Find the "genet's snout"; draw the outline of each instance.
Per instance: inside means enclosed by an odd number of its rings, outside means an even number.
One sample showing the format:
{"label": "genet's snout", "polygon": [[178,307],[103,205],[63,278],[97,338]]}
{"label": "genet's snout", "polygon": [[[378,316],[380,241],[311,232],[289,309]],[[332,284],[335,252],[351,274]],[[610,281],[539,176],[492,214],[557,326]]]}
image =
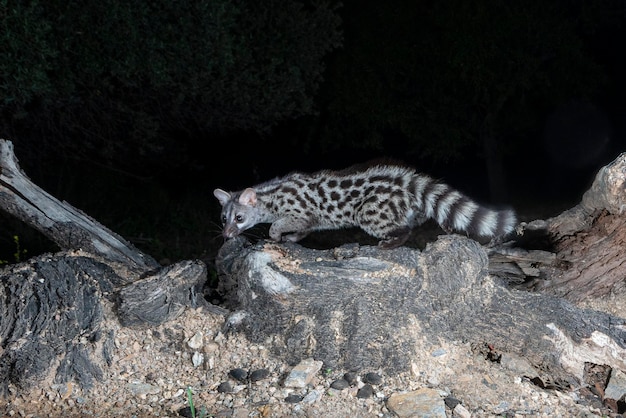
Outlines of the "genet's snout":
{"label": "genet's snout", "polygon": [[239,235],[240,231],[239,230],[236,226],[232,225],[228,225],[224,227],[222,234],[225,239],[228,239],[233,238]]}

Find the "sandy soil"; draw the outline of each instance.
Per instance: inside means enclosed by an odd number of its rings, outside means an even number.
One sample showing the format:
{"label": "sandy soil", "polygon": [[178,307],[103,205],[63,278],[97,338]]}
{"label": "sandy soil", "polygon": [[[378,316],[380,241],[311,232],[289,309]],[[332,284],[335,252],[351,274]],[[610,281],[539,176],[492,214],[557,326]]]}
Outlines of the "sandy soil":
{"label": "sandy soil", "polygon": [[[424,343],[404,374],[396,376],[386,376],[378,370],[383,382],[374,386],[374,394],[367,398],[356,397],[359,387],[363,386],[362,371],[355,385],[342,390],[331,389],[332,382],[342,377],[347,370],[322,370],[314,375],[309,384],[302,388],[286,388],[283,381],[293,367],[279,360],[262,345],[252,344],[240,334],[223,332],[224,317],[198,309],[188,311],[175,321],[150,329],[136,330],[118,327],[116,331],[116,352],[112,367],[105,371],[104,379],[86,392],[74,384],[58,385],[42,382],[29,393],[15,393],[1,404],[0,415],[11,417],[166,417],[189,416],[188,387],[191,391],[196,416],[229,417],[397,417],[386,402],[391,395],[426,388],[437,389],[440,399],[431,400],[440,403],[445,399],[461,403],[452,411],[453,402],[445,406],[445,414],[449,417],[541,417],[583,417],[607,414],[598,399],[581,390],[565,393],[539,388],[513,369],[491,361],[467,344],[442,342],[435,346]],[[228,375],[235,367],[250,371],[267,369],[268,376],[254,382],[239,382]],[[233,388],[231,393],[221,392],[225,381]],[[299,395],[294,404],[287,401],[288,395]]]}

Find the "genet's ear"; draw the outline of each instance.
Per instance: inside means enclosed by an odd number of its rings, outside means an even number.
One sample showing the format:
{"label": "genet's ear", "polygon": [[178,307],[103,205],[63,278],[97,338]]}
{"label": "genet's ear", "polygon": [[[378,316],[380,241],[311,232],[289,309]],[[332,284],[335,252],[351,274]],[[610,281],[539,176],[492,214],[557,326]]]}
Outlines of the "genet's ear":
{"label": "genet's ear", "polygon": [[226,205],[227,202],[231,199],[231,195],[227,192],[223,190],[218,188],[219,189],[215,189],[213,193],[214,195],[218,200],[222,206]]}
{"label": "genet's ear", "polygon": [[256,192],[251,188],[246,188],[241,194],[239,198],[239,203],[243,205],[254,206],[256,205],[257,199]]}

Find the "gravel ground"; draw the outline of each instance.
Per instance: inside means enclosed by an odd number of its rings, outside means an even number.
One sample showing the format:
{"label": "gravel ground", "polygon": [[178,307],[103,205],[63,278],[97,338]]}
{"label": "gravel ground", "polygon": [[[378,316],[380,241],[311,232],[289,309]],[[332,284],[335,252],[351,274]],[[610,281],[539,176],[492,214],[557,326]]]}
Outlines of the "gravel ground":
{"label": "gravel ground", "polygon": [[[348,371],[323,369],[313,374],[305,387],[285,387],[285,380],[293,367],[279,360],[262,345],[250,344],[242,334],[222,333],[223,317],[199,309],[188,311],[175,321],[151,329],[139,330],[117,327],[115,344],[117,348],[112,367],[106,370],[104,379],[88,391],[82,391],[76,384],[54,385],[46,381],[38,383],[29,394],[12,392],[12,397],[3,401],[0,414],[10,417],[164,417],[191,416],[188,400],[189,387],[197,416],[230,417],[382,417],[409,416],[395,405],[395,413],[390,408],[389,396],[431,388],[427,404],[436,406],[431,416],[470,417],[584,417],[610,415],[592,395],[583,396],[583,390],[566,393],[538,388],[511,368],[488,360],[468,344],[443,342],[434,346],[424,342],[405,374],[386,377],[380,370],[360,371],[355,382],[341,391],[330,387]],[[372,385],[372,395],[364,398],[360,392],[366,372],[373,372],[382,380]],[[240,368],[247,372],[255,372],[253,380],[239,381],[230,376],[231,370]]]}

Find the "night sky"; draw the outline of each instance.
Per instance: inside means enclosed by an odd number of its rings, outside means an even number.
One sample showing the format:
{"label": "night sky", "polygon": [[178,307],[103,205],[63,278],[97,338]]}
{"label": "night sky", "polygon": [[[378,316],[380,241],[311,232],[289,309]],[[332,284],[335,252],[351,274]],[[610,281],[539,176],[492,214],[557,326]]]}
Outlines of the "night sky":
{"label": "night sky", "polygon": [[[510,204],[531,217],[575,204],[600,168],[626,149],[626,2],[553,1],[514,3],[494,1],[466,2],[400,1],[387,4],[377,1],[345,1],[332,10],[337,26],[320,19],[311,25],[288,21],[299,12],[281,10],[291,3],[273,0],[267,12],[253,2],[231,3],[242,7],[238,18],[250,33],[235,39],[217,28],[204,28],[198,39],[176,26],[200,14],[166,7],[146,14],[155,26],[142,26],[129,17],[127,34],[124,26],[111,21],[116,34],[106,33],[108,20],[76,29],[53,26],[45,39],[64,39],[56,47],[70,44],[78,30],[87,30],[73,48],[50,53],[44,73],[52,86],[25,97],[19,106],[9,99],[8,85],[26,90],[35,86],[31,80],[18,87],[11,67],[0,67],[4,89],[2,137],[13,141],[22,166],[33,180],[55,196],[68,201],[157,256],[184,258],[196,256],[219,238],[217,203],[212,195],[213,188],[240,189],[295,170],[308,171],[337,168],[381,157],[394,158],[445,181],[480,201]],[[12,247],[14,233],[30,239],[27,230],[4,221],[0,231],[0,260]],[[156,34],[171,31],[175,48],[159,52],[158,43],[149,43],[151,27]],[[133,49],[134,41],[157,54],[130,61],[140,48]],[[33,26],[21,34],[30,41],[40,26],[35,15]],[[25,57],[25,68],[37,68],[38,56]],[[0,49],[5,63],[16,51]],[[302,13],[313,13],[315,6],[306,3]],[[84,58],[94,43],[94,57]],[[505,192],[495,197],[493,184]],[[143,131],[154,135],[142,143]],[[325,39],[334,29],[339,37]],[[195,70],[194,59],[205,60]],[[488,159],[495,146],[497,159]],[[212,3],[191,2],[198,7]],[[268,19],[256,26],[261,15]],[[485,149],[488,138],[494,146]]]}

